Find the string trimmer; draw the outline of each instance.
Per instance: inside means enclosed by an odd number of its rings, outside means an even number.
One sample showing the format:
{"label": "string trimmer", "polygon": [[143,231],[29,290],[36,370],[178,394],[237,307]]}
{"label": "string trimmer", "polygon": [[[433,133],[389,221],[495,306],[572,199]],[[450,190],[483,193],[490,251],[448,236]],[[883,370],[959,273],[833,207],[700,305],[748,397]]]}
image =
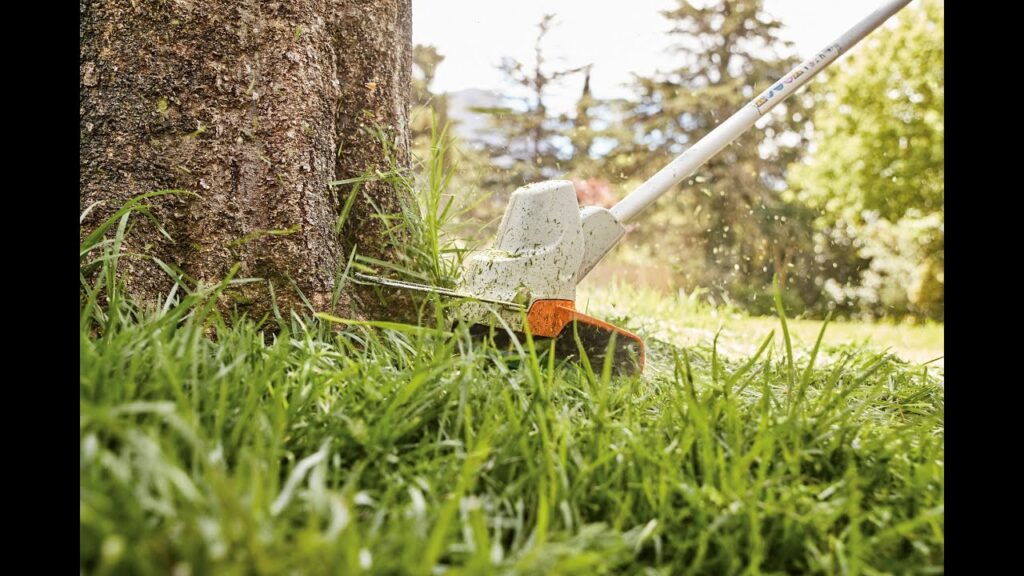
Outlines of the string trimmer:
{"label": "string trimmer", "polygon": [[470,324],[474,332],[500,334],[529,333],[536,338],[555,338],[555,351],[562,356],[574,356],[581,349],[592,359],[602,359],[609,349],[616,353],[616,368],[643,368],[645,354],[643,341],[633,333],[582,313],[575,308],[576,286],[624,236],[627,224],[676,184],[694,174],[696,170],[841,55],[909,3],[910,0],[893,0],[884,4],[814,56],[801,63],[611,208],[591,206],[580,208],[572,182],[563,180],[544,181],[521,187],[512,193],[492,247],[468,255],[457,291],[360,275],[360,279],[390,286],[464,298],[466,302],[458,306],[457,321]]}

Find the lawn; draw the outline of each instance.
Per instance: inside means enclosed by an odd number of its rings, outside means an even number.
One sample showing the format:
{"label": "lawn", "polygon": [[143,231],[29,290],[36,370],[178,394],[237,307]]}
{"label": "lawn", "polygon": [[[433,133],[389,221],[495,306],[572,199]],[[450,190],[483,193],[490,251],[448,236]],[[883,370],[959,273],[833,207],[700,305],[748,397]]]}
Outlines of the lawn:
{"label": "lawn", "polygon": [[[466,333],[423,328],[338,324],[309,316],[269,321],[281,328],[275,337],[248,322],[226,323],[211,304],[221,285],[185,293],[157,309],[139,310],[121,296],[110,258],[95,281],[84,281],[80,311],[80,562],[83,573],[183,574],[332,573],[486,574],[865,573],[943,572],[944,560],[944,397],[942,369],[908,362],[877,347],[853,345],[862,328],[845,326],[816,346],[815,324],[788,322],[789,340],[781,319],[718,318],[691,303],[653,296],[624,301],[590,295],[590,308],[646,336],[652,352],[643,377],[612,377],[599,366],[557,363],[526,341],[524,355],[510,355],[471,340]],[[942,347],[939,336],[910,332],[928,356]]]}
{"label": "lawn", "polygon": [[[678,346],[692,346],[711,341],[720,329],[719,348],[738,356],[753,353],[767,333],[779,329],[779,320],[773,317],[753,317],[725,307],[713,308],[698,302],[695,298],[649,287],[636,287],[609,279],[603,284],[588,280],[581,289],[578,298],[578,305],[603,318],[621,318],[634,329]],[[944,367],[944,329],[942,324],[930,323],[919,324],[886,322],[833,321],[829,324],[823,340],[824,347],[853,346],[881,351],[889,350],[902,360],[938,367]],[[788,326],[794,346],[803,348],[812,347],[823,325],[821,320],[789,319]]]}

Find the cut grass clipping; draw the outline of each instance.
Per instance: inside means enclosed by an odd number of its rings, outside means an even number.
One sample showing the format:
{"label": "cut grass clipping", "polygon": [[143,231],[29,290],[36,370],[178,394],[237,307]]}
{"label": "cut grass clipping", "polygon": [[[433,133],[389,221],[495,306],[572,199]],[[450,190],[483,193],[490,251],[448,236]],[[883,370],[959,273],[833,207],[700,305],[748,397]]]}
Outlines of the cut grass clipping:
{"label": "cut grass clipping", "polygon": [[517,358],[474,341],[463,331],[352,323],[293,316],[272,336],[246,321],[225,322],[213,304],[230,279],[216,286],[175,290],[161,306],[142,309],[122,294],[115,269],[128,219],[146,209],[140,200],[81,246],[80,365],[80,561],[83,574],[409,573],[414,574],[780,573],[870,574],[942,571],[944,562],[943,387],[939,376],[887,354],[860,349],[792,348],[780,305],[780,335],[767,334],[756,353],[744,358],[724,358],[716,343],[682,349],[652,341],[652,367],[644,377],[613,379],[599,366],[559,363],[528,341]]}

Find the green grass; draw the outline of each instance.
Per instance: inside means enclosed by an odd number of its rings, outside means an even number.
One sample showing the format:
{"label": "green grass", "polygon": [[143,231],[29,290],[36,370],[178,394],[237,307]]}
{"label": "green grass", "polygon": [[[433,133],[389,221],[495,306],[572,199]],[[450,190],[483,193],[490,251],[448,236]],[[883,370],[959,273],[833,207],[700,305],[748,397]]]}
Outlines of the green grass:
{"label": "green grass", "polygon": [[130,211],[109,227],[109,238],[82,247],[83,264],[80,310],[80,564],[84,574],[406,573],[410,574],[783,573],[866,574],[943,571],[944,559],[944,406],[942,381],[935,370],[861,347],[795,344],[790,356],[782,330],[767,334],[752,353],[726,352],[733,343],[713,337],[682,347],[628,318],[624,324],[650,339],[651,364],[643,377],[613,378],[599,367],[560,364],[528,344],[524,356],[511,356],[442,329],[343,324],[296,316],[282,321],[276,336],[246,321],[225,322],[213,304],[227,284],[180,289],[159,306],[139,307],[123,296],[114,270]]}
{"label": "green grass", "polygon": [[[765,335],[778,327],[778,318],[751,316],[724,306],[714,308],[702,303],[695,297],[680,295],[652,287],[636,286],[606,279],[599,284],[588,280],[578,294],[578,304],[600,317],[622,317],[635,328],[677,346],[691,346],[710,341],[721,330],[720,349],[737,356],[749,354],[756,350]],[[938,367],[944,367],[944,326],[933,322],[920,324],[844,321],[832,321],[824,337],[824,345],[832,347],[857,347],[878,351],[890,351],[903,360]],[[795,346],[812,347],[823,325],[821,320],[789,319],[788,324]]]}
{"label": "green grass", "polygon": [[[136,198],[81,242],[80,258],[80,566],[86,574],[567,574],[790,573],[858,574],[943,572],[944,565],[944,377],[940,366],[918,364],[873,326],[813,323],[749,318],[647,290],[616,287],[581,292],[579,306],[639,333],[648,342],[648,367],[642,377],[613,378],[606,366],[559,363],[539,344],[524,341],[522,354],[510,354],[446,329],[444,303],[426,303],[423,326],[277,314],[266,324],[222,316],[215,303],[231,285],[256,281],[230,277],[214,286],[190,286],[172,266],[158,262],[179,283],[164,301],[141,306],[126,296],[116,269],[123,241],[133,222],[154,222],[147,199],[183,191],[162,191]],[[349,201],[369,177],[421,191],[386,230],[410,244],[407,261],[385,264],[351,255],[347,267],[449,285],[464,250],[445,230],[456,215],[442,169],[447,146],[434,145],[422,179],[414,183],[396,170],[353,180]],[[941,353],[941,328],[925,328],[904,348]]]}

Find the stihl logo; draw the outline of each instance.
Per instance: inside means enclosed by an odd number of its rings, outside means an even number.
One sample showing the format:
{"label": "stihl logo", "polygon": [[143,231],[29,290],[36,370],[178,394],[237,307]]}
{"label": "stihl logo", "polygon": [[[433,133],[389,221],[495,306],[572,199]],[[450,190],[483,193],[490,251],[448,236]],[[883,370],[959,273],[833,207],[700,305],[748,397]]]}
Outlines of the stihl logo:
{"label": "stihl logo", "polygon": [[806,73],[824,62],[829,62],[839,54],[840,49],[838,45],[833,45],[818,53],[814,58],[807,61],[765,92],[758,98],[754,101],[754,105],[757,109],[759,114],[763,114],[762,107],[766,105],[772,98],[781,93],[791,84]]}

